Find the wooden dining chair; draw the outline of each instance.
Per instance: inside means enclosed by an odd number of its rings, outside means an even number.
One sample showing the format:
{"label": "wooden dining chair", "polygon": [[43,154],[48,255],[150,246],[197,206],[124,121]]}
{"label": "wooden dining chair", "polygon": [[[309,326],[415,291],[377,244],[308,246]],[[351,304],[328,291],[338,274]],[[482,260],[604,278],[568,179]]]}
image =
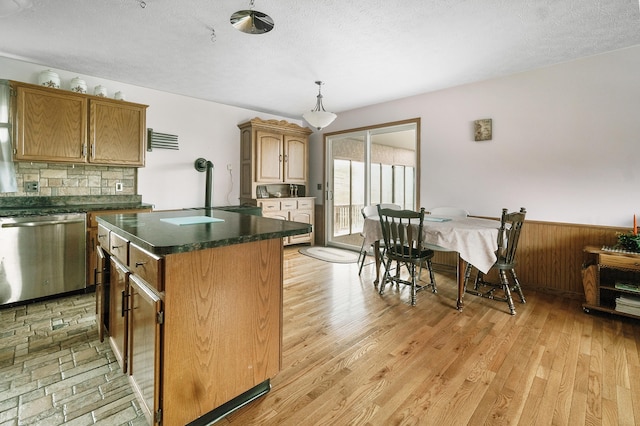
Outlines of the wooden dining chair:
{"label": "wooden dining chair", "polygon": [[[508,213],[507,209],[502,209],[501,221],[498,236],[497,262],[491,267],[498,270],[500,282],[499,284],[492,283],[485,281],[483,273],[478,270],[472,290],[467,288],[467,283],[470,277],[473,265],[467,264],[464,279],[464,289],[468,293],[487,298],[506,302],[512,315],[516,314],[515,307],[512,298],[511,291],[515,291],[519,297],[522,304],[526,303],[520,284],[515,271],[516,263],[516,251],[521,231],[525,218],[526,212],[526,208],[521,208],[519,212]],[[506,271],[509,271],[514,283],[512,286],[510,283]],[[494,293],[498,290],[502,290],[504,295],[501,296]],[[484,287],[488,288],[488,290],[482,289]]]}
{"label": "wooden dining chair", "polygon": [[[360,253],[358,258],[359,268],[359,274],[360,276],[365,265],[366,258],[369,252],[370,247],[365,247],[364,240],[364,236],[361,231],[361,235],[363,239],[363,241],[360,249]],[[361,213],[364,219],[378,215],[378,205],[373,204],[373,205],[366,206],[361,209]],[[384,203],[379,205],[382,208],[387,208],[396,210],[400,210],[401,206],[394,204],[386,204]]]}
{"label": "wooden dining chair", "polygon": [[[361,275],[365,262],[367,256],[370,248],[365,246],[364,238],[364,234],[361,232],[360,234],[363,239],[358,259],[359,267],[359,275]],[[370,205],[362,208],[361,213],[364,219],[377,215],[377,205]]]}
{"label": "wooden dining chair", "polygon": [[[384,243],[383,260],[385,269],[383,278],[379,284],[379,294],[383,295],[386,283],[392,283],[408,285],[411,289],[411,305],[416,306],[416,291],[431,287],[433,294],[437,292],[436,284],[431,263],[434,252],[424,247],[422,243],[422,234],[425,211],[423,207],[419,212],[411,210],[397,210],[385,208],[378,206],[378,215],[380,219]],[[425,263],[429,266],[430,284],[423,286],[418,284],[419,278],[418,267]],[[409,272],[409,279],[401,278],[401,267],[405,265]],[[394,274],[392,274],[392,262],[396,262]]]}

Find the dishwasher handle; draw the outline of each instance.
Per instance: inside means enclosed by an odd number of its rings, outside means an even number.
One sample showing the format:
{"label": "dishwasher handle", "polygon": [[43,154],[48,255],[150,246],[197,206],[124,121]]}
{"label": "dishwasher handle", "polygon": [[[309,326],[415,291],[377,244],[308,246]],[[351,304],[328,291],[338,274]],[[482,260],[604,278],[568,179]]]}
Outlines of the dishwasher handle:
{"label": "dishwasher handle", "polygon": [[4,223],[2,224],[2,228],[10,228],[29,227],[46,226],[62,224],[79,223],[85,223],[84,219],[67,219],[63,220],[57,220],[37,222],[26,222]]}

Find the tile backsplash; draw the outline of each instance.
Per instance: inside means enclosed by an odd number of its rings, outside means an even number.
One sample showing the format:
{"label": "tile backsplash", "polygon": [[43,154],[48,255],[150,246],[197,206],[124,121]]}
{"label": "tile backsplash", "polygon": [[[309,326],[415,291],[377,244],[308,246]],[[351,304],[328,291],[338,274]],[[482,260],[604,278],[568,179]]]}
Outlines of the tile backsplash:
{"label": "tile backsplash", "polygon": [[[23,196],[75,196],[98,195],[135,195],[137,191],[137,168],[127,167],[60,164],[17,162],[15,164],[18,192],[10,193],[0,193],[0,197]],[[39,189],[35,192],[26,192],[26,185],[30,182],[37,182]],[[116,191],[116,186],[122,187],[122,191]]]}

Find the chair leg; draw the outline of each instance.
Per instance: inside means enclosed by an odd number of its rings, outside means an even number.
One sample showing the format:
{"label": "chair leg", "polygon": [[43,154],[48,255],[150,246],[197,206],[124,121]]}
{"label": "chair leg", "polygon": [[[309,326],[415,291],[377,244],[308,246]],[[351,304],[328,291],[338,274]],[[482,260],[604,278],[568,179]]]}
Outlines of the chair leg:
{"label": "chair leg", "polygon": [[359,265],[360,263],[359,270],[359,274],[360,276],[364,265],[367,254],[367,252],[365,249],[364,245],[364,241],[363,241],[358,259]]}
{"label": "chair leg", "polygon": [[416,265],[413,263],[407,263],[407,266],[410,271],[411,279],[411,304],[412,306],[416,306],[417,281],[418,279],[416,275]]}
{"label": "chair leg", "polygon": [[521,303],[525,304],[526,302],[518,279],[516,274],[515,269],[511,269],[510,272],[515,283],[513,288],[517,293],[520,299]]}
{"label": "chair leg", "polygon": [[384,267],[385,271],[384,272],[383,277],[379,284],[379,295],[383,295],[384,291],[387,281],[390,281],[390,271],[392,260],[390,259],[384,263]]}
{"label": "chair leg", "polygon": [[427,264],[429,271],[430,278],[432,290],[432,293],[437,293],[437,288],[436,284],[435,277],[433,270],[431,259],[427,259]]}
{"label": "chair leg", "polygon": [[485,274],[478,270],[475,281],[474,282],[474,290],[479,291],[479,286],[484,284],[484,278],[483,280],[484,275]]}
{"label": "chair leg", "polygon": [[[506,271],[502,269],[498,271],[500,282],[500,284],[496,284],[484,281],[484,274],[478,270],[474,283],[473,289],[467,289],[467,284],[470,278],[472,265],[467,264],[465,271],[463,287],[465,292],[482,297],[502,301],[508,304],[511,315],[515,315],[516,313],[511,293],[511,289]],[[515,283],[512,290],[516,291],[522,302],[522,303],[526,303],[518,280],[514,270],[510,270],[510,271]],[[494,291],[502,289],[504,293],[504,298],[499,295],[495,295]],[[480,290],[480,286],[489,287],[489,291]]]}
{"label": "chair leg", "polygon": [[467,290],[467,283],[470,277],[472,265],[469,263],[467,263],[465,267],[464,277],[463,286],[463,291],[466,292]]}
{"label": "chair leg", "polygon": [[515,315],[516,313],[511,294],[509,286],[509,282],[505,271],[501,269],[499,272],[500,278],[505,295],[505,298],[509,307],[511,315]]}

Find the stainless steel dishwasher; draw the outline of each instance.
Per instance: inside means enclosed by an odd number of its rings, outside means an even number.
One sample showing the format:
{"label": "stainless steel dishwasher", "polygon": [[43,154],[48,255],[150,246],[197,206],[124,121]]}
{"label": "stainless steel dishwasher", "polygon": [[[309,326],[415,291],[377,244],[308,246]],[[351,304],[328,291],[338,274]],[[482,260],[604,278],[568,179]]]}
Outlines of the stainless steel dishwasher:
{"label": "stainless steel dishwasher", "polygon": [[72,213],[41,216],[7,217],[0,217],[0,306],[69,292],[86,288],[86,213]]}

